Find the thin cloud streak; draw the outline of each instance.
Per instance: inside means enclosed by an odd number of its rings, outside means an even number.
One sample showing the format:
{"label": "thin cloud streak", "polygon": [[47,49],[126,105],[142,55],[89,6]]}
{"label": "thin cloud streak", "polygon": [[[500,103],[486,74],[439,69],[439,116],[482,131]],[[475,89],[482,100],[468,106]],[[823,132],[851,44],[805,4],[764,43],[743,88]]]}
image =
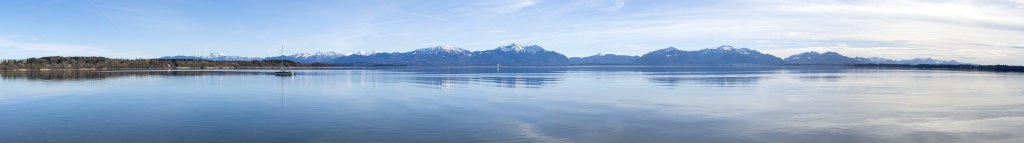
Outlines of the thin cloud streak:
{"label": "thin cloud streak", "polygon": [[492,10],[498,13],[502,13],[502,14],[506,13],[510,13],[519,11],[519,10],[533,5],[536,4],[536,0],[514,0],[510,2],[512,3],[500,3],[496,4],[492,3],[493,4],[488,4],[486,5],[493,6]]}
{"label": "thin cloud streak", "polygon": [[425,18],[434,20],[448,23],[454,23],[450,21],[439,17],[429,15],[418,13],[411,13],[411,14]]}
{"label": "thin cloud streak", "polygon": [[123,29],[121,25],[112,18],[100,7],[92,0],[88,0],[88,1],[95,10],[103,16],[106,20],[112,24],[118,29]]}

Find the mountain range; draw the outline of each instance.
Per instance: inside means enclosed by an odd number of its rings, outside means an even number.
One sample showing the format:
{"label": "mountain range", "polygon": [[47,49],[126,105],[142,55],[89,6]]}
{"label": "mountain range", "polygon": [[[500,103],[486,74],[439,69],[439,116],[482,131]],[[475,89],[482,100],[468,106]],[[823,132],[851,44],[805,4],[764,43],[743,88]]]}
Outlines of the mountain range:
{"label": "mountain range", "polygon": [[637,59],[634,63],[642,65],[782,65],[786,64],[782,59],[768,54],[764,54],[757,51],[745,48],[737,48],[726,45],[715,48],[704,49],[696,51],[684,51],[671,47],[647,53]]}
{"label": "mountain range", "polygon": [[838,53],[834,52],[830,52],[820,53],[811,51],[813,52],[807,52],[793,55],[784,59],[785,62],[789,64],[817,65],[834,65],[857,64],[862,63],[862,62],[850,57],[844,56]]}
{"label": "mountain range", "polygon": [[575,57],[569,58],[569,62],[572,64],[584,65],[593,64],[616,64],[621,65],[632,64],[635,60],[641,58],[638,56],[621,55],[611,54],[599,54],[585,57]]}
{"label": "mountain range", "polygon": [[968,63],[964,63],[953,60],[940,60],[929,58],[918,58],[903,60],[897,60],[874,57],[855,57],[853,58],[845,56],[835,52],[827,52],[823,53],[813,52],[806,52],[804,53],[796,54],[784,59],[788,64],[799,65],[841,65],[864,64],[894,64],[917,65],[921,64],[940,65],[959,65],[970,64]]}
{"label": "mountain range", "polygon": [[564,65],[569,64],[568,58],[560,53],[546,50],[540,46],[536,45],[527,46],[514,43],[506,46],[501,46],[491,50],[479,51],[471,51],[450,45],[444,45],[435,47],[423,48],[407,52],[400,52],[382,53],[378,52],[351,54],[347,55],[332,53],[324,54],[320,53],[311,55],[299,54],[288,56],[269,57],[268,59],[278,60],[279,59],[290,60],[305,63],[311,63],[315,62],[345,65],[421,65],[430,66],[453,65],[497,65],[501,64],[508,65]]}
{"label": "mountain range", "polygon": [[704,66],[753,65],[837,65],[872,64],[967,64],[952,60],[938,60],[930,58],[918,58],[906,60],[896,60],[874,57],[847,57],[835,52],[806,52],[790,56],[784,59],[747,48],[738,48],[726,45],[694,51],[685,51],[670,47],[654,51],[638,56],[607,54],[599,54],[591,56],[569,58],[559,53],[547,50],[537,45],[523,45],[512,43],[513,44],[498,47],[494,49],[481,51],[471,51],[450,45],[444,45],[419,49],[407,52],[363,52],[352,54],[344,54],[332,52],[302,53],[292,55],[261,58],[253,57],[230,56],[219,53],[213,53],[201,56],[166,56],[159,59],[197,59],[217,61],[285,60],[303,63],[322,63],[340,65],[410,65],[433,66],[458,65],[671,65]]}

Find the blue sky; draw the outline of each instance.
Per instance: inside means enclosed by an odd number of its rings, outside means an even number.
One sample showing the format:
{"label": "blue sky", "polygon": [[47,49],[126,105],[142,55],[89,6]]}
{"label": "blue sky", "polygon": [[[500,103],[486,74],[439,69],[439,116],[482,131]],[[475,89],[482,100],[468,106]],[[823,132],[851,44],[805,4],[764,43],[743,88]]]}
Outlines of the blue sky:
{"label": "blue sky", "polygon": [[671,46],[681,49],[692,50],[728,45],[750,48],[781,57],[808,51],[837,51],[850,56],[874,56],[900,59],[920,57],[930,57],[986,64],[1024,64],[1024,8],[1024,0],[995,1],[887,0],[832,1],[826,0],[800,1],[789,0],[715,1],[615,0],[416,0],[363,0],[341,1],[315,0],[265,1],[251,0],[145,0],[12,0],[0,2],[0,50],[0,58],[21,58],[56,55],[71,56],[103,56],[129,58],[152,58],[170,55],[197,55],[215,52],[243,56],[270,56],[277,55],[276,46],[287,45],[289,53],[327,51],[350,53],[361,51],[401,52],[444,44],[451,44],[470,50],[484,50],[511,43],[534,44],[571,56],[584,56],[602,53],[637,55]]}

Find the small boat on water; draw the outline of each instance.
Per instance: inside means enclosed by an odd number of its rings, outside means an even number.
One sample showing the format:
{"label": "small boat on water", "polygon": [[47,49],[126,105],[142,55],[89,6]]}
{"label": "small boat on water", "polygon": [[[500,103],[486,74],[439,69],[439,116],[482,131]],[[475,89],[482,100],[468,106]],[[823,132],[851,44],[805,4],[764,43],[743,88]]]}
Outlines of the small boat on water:
{"label": "small boat on water", "polygon": [[281,70],[281,71],[274,72],[274,75],[279,76],[293,76],[296,74],[293,72],[285,70]]}
{"label": "small boat on water", "polygon": [[[284,59],[281,59],[280,62],[280,71],[279,71],[272,73],[276,76],[294,76],[295,74],[294,72],[287,70],[284,67]],[[284,46],[282,45],[280,52],[281,52],[281,57],[284,57],[283,50],[284,50]]]}

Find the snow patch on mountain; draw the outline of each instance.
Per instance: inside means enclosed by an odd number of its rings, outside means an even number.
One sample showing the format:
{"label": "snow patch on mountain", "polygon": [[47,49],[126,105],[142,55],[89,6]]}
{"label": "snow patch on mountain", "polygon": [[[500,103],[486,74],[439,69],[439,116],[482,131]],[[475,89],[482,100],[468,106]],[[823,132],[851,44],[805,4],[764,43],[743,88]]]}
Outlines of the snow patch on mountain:
{"label": "snow patch on mountain", "polygon": [[522,52],[529,53],[534,53],[538,52],[547,51],[538,45],[526,46],[515,43],[512,43],[512,44],[505,46],[498,47],[498,48],[494,50],[512,52],[517,52],[524,53]]}
{"label": "snow patch on mountain", "polygon": [[463,54],[470,53],[470,51],[449,44],[445,44],[440,46],[435,47],[425,48],[418,49],[412,52],[414,54]]}

